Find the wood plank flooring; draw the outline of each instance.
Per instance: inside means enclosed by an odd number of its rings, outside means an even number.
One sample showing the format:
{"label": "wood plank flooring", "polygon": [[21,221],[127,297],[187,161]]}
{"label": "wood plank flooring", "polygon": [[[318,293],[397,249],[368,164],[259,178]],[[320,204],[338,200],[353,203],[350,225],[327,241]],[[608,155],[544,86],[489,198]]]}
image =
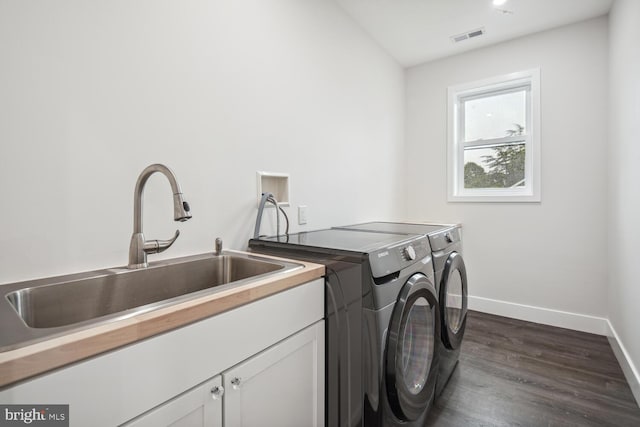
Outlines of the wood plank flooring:
{"label": "wood plank flooring", "polygon": [[617,427],[640,426],[640,411],[606,337],[470,311],[459,363],[448,385],[430,413],[426,426],[449,427],[484,426],[613,426]]}

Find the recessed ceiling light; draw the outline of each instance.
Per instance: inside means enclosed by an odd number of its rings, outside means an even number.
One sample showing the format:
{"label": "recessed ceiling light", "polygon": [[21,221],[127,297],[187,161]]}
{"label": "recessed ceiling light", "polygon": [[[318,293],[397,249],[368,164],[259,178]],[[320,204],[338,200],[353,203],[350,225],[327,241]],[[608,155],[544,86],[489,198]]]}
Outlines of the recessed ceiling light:
{"label": "recessed ceiling light", "polygon": [[493,0],[493,5],[496,6],[500,6],[504,5],[507,1],[508,0]]}

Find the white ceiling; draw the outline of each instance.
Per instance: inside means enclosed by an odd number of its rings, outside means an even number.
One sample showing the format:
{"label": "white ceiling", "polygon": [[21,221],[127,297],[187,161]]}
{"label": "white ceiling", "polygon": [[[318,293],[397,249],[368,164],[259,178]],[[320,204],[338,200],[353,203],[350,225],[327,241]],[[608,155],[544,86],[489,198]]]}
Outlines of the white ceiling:
{"label": "white ceiling", "polygon": [[[607,14],[614,0],[508,0],[503,6],[494,7],[491,0],[336,0],[382,47],[402,65],[406,67],[485,46],[521,36]],[[454,44],[449,37],[473,30],[484,26],[485,35]]]}

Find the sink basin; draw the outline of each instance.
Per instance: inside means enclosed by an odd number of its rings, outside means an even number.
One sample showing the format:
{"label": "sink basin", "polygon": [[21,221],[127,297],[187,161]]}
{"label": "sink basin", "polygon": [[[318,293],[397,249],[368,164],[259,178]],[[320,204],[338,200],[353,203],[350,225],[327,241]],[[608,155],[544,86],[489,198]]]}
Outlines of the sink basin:
{"label": "sink basin", "polygon": [[[21,334],[29,339],[77,327],[131,316],[248,282],[270,275],[301,268],[299,264],[275,261],[271,259],[240,253],[224,253],[218,256],[208,254],[157,262],[144,269],[131,270],[123,268],[97,271],[3,286],[4,290],[10,290],[4,297],[14,317],[19,317],[25,327]],[[3,326],[0,336],[0,347],[15,346],[19,333],[12,333],[14,328]],[[0,309],[0,321],[5,325],[9,318],[4,305]]]}

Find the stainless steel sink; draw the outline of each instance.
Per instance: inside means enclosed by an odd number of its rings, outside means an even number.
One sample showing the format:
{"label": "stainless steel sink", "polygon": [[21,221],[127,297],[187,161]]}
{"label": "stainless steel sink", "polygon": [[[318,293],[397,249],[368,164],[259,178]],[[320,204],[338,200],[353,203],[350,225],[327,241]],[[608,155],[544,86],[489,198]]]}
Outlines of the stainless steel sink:
{"label": "stainless steel sink", "polygon": [[281,262],[247,254],[226,252],[220,255],[207,254],[151,263],[148,268],[133,270],[124,268],[110,269],[1,286],[6,295],[0,306],[0,350],[7,350],[37,339],[54,335],[73,329],[90,326],[100,323],[120,319],[255,280],[269,275],[301,268],[300,264]]}

